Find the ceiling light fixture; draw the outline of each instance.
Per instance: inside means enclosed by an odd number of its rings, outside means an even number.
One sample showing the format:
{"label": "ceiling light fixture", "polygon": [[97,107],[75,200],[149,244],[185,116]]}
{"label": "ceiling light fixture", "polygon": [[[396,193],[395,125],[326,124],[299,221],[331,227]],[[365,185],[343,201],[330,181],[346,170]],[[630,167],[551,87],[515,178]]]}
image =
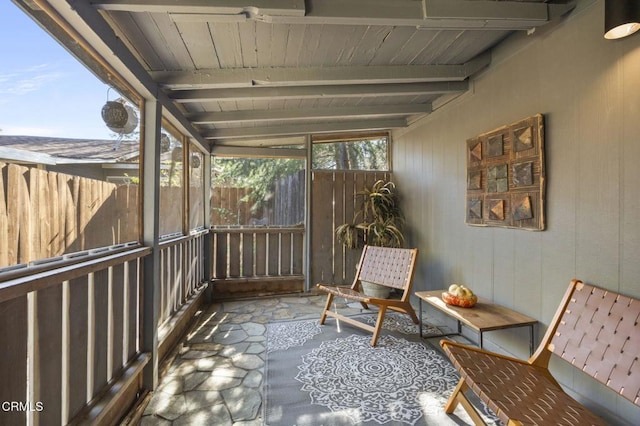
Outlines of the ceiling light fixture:
{"label": "ceiling light fixture", "polygon": [[640,29],[640,0],[605,0],[605,32],[604,37],[607,39],[617,39],[625,37],[634,33]]}

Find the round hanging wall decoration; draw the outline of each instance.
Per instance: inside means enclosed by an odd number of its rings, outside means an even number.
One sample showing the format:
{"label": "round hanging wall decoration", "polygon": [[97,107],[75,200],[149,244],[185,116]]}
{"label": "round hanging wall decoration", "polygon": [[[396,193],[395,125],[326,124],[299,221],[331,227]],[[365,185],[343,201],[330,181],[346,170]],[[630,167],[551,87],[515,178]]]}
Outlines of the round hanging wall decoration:
{"label": "round hanging wall decoration", "polygon": [[123,128],[128,120],[128,113],[125,107],[122,103],[114,101],[107,101],[103,107],[101,113],[104,123],[110,128]]}
{"label": "round hanging wall decoration", "polygon": [[107,101],[103,107],[101,113],[103,120],[109,129],[114,132],[120,134],[130,134],[138,127],[138,117],[136,111],[131,106],[124,104],[124,100],[118,100],[116,101]]}

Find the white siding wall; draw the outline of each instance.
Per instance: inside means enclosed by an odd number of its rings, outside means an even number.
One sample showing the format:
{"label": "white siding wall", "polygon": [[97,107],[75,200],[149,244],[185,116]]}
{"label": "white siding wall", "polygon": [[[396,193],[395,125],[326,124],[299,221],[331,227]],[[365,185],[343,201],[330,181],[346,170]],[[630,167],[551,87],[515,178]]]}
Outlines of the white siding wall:
{"label": "white siding wall", "polygon": [[[466,284],[480,295],[539,319],[538,339],[542,336],[570,279],[576,278],[635,297],[640,297],[640,34],[616,42],[603,39],[603,0],[581,0],[576,10],[563,23],[530,36],[516,35],[495,52],[491,67],[474,80],[470,91],[412,126],[393,135],[394,176],[403,197],[412,244],[420,249],[419,264],[414,289],[419,290],[444,288],[454,282]],[[465,141],[469,138],[536,113],[545,114],[547,185],[547,230],[541,232],[469,226],[465,224],[465,200],[466,178]],[[594,402],[633,424],[640,416],[638,408],[559,361],[551,364],[559,379],[589,406]],[[523,330],[488,333],[488,348],[528,357],[527,332]]]}

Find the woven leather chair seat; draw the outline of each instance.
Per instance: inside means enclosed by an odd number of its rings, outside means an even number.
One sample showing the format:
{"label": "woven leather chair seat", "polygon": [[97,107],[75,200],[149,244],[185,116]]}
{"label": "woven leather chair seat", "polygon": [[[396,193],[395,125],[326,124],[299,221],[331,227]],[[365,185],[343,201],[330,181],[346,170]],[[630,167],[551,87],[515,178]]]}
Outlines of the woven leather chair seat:
{"label": "woven leather chair seat", "polygon": [[519,360],[493,356],[463,346],[447,345],[445,351],[470,387],[505,424],[509,424],[509,419],[519,419],[523,424],[544,426],[553,425],[606,425],[603,421],[586,409],[562,390],[547,370]]}
{"label": "woven leather chair seat", "polygon": [[[418,324],[419,320],[410,302],[413,275],[418,249],[411,249],[382,247],[366,245],[363,250],[353,283],[350,288],[321,284],[317,284],[317,288],[322,291],[328,293],[324,309],[320,319],[320,324],[324,324],[327,316],[335,318],[352,325],[372,332],[371,346],[375,346],[379,337],[387,309],[409,315],[414,323]],[[362,303],[363,308],[368,309],[368,304],[378,306],[378,313],[375,326],[373,326],[331,310],[333,300],[335,296]],[[402,294],[399,299],[386,299],[371,297],[360,291],[362,281],[373,283],[394,289],[401,290]]]}
{"label": "woven leather chair seat", "polygon": [[441,345],[460,373],[461,379],[445,407],[446,413],[452,413],[458,404],[462,404],[477,424],[484,422],[464,394],[470,388],[506,425],[565,425],[569,426],[602,425],[606,423],[563,391],[548,369],[550,357],[554,354],[585,374],[590,376],[619,395],[640,407],[640,364],[637,359],[640,348],[640,301],[605,289],[590,285],[574,279],[569,286],[537,350],[529,360],[525,361],[446,340],[440,341]]}

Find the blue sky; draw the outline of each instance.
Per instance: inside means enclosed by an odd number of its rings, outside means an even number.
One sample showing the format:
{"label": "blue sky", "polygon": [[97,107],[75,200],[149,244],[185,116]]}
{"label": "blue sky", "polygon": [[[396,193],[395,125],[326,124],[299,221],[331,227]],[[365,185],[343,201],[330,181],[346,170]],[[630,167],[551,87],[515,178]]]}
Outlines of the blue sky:
{"label": "blue sky", "polygon": [[[101,109],[107,100],[107,92],[108,86],[100,81],[27,15],[10,1],[0,0],[0,76],[0,135],[26,135],[76,138],[113,139],[113,134],[105,125],[101,118]],[[119,96],[112,89],[109,93],[109,100],[114,100]]]}

